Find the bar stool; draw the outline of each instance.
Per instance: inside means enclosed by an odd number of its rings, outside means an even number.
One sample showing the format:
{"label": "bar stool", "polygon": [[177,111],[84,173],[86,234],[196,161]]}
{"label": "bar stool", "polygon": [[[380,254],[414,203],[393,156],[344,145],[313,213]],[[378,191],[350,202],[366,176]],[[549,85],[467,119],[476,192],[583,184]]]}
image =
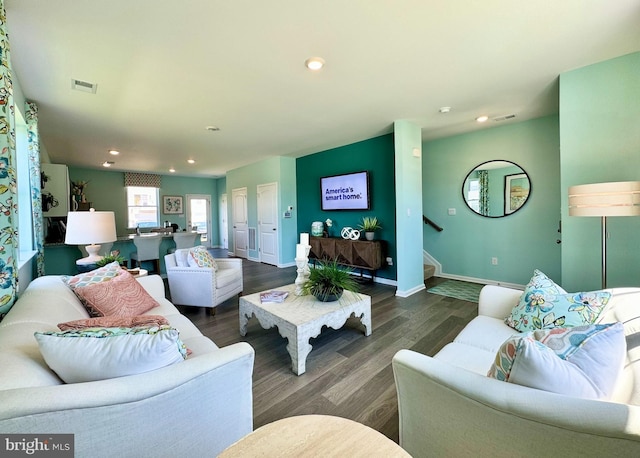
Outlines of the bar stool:
{"label": "bar stool", "polygon": [[130,254],[132,268],[136,266],[136,264],[142,267],[142,261],[154,261],[155,269],[156,273],[160,274],[159,248],[162,241],[162,234],[155,234],[153,235],[148,235],[134,236],[133,239],[137,251]]}
{"label": "bar stool", "polygon": [[169,251],[171,253],[178,249],[190,248],[194,246],[198,234],[194,232],[177,232],[173,234],[173,239],[176,245],[175,248],[170,248]]}

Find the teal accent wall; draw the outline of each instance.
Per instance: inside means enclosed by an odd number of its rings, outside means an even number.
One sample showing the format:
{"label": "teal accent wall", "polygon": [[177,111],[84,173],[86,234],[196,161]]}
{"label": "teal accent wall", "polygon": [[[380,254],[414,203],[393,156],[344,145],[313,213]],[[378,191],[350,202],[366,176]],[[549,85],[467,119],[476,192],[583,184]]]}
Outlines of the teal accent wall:
{"label": "teal accent wall", "polygon": [[[278,240],[281,265],[294,265],[295,245],[298,238],[296,230],[297,224],[297,218],[295,210],[297,208],[295,188],[296,184],[296,163],[294,158],[286,157],[274,157],[227,172],[226,187],[228,199],[229,221],[229,250],[233,251],[234,244],[232,218],[232,189],[247,187],[247,206],[248,226],[258,229],[257,198],[257,185],[278,182],[278,206],[280,231]],[[294,206],[294,211],[291,218],[284,218],[283,213],[287,206]],[[255,250],[248,250],[248,258],[259,260],[259,252]]]}
{"label": "teal accent wall", "polygon": [[[590,183],[640,180],[640,51],[610,60],[562,74],[560,78],[560,99],[561,177],[561,195],[563,223],[562,268],[563,287],[569,291],[599,289],[601,285],[601,240],[600,217],[568,217],[568,190],[570,186]],[[608,256],[607,265],[608,287],[625,286],[640,286],[640,217],[612,217],[607,219],[607,226],[610,237],[607,243]]]}
{"label": "teal accent wall", "polygon": [[[429,226],[423,225],[424,249],[441,263],[444,274],[516,284],[526,284],[537,267],[557,282],[561,281],[561,246],[555,242],[562,235],[557,232],[560,218],[560,162],[558,117],[554,115],[423,143],[423,214],[445,229],[439,233]],[[471,211],[463,200],[461,191],[466,175],[478,165],[489,160],[508,160],[517,164],[528,173],[531,181],[531,196],[519,211],[503,218],[485,218]],[[456,208],[456,216],[448,216],[448,208]],[[491,257],[498,257],[498,266],[491,265]]]}
{"label": "teal accent wall", "polygon": [[407,121],[396,121],[394,125],[395,145],[395,161],[396,221],[397,233],[402,235],[397,239],[397,295],[406,296],[424,288],[424,271],[422,235],[423,230],[422,209],[422,194],[421,190],[423,186],[421,162],[422,153],[421,128],[415,124]]}
{"label": "teal accent wall", "polygon": [[[387,255],[396,260],[395,196],[394,181],[394,138],[392,134],[386,135],[302,157],[297,159],[297,199],[298,205],[297,232],[311,232],[311,224],[315,221],[324,221],[328,218],[333,220],[332,236],[339,237],[341,229],[346,226],[357,228],[363,216],[377,216],[383,228],[375,233],[375,238],[387,242]],[[360,171],[369,171],[371,209],[354,211],[321,211],[320,181],[321,177]],[[396,280],[396,268],[395,264],[379,270],[376,275],[383,278]]]}

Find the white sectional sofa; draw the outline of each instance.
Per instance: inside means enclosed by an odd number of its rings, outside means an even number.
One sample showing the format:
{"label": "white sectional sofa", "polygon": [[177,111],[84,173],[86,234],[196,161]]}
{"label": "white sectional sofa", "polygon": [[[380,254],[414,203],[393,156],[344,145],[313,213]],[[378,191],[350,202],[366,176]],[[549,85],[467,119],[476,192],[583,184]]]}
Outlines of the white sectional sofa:
{"label": "white sectional sofa", "polygon": [[500,381],[486,376],[502,343],[518,332],[504,324],[504,319],[518,301],[522,291],[495,286],[485,286],[480,293],[479,313],[454,340],[433,357],[406,350],[398,351],[393,360],[399,406],[400,445],[413,456],[464,457],[490,456],[494,457],[591,456],[640,456],[640,288],[611,289],[612,296],[598,323],[623,322],[626,339],[627,353],[622,375],[618,377],[611,400],[596,400],[567,396]]}
{"label": "white sectional sofa", "polygon": [[252,431],[252,378],[254,350],[248,343],[240,343],[221,348],[204,335],[165,298],[163,280],[158,276],[141,277],[137,280],[160,305],[146,313],[164,316],[180,333],[180,337],[193,354],[179,363],[141,374],[90,382],[65,384],[49,368],[41,355],[33,333],[37,331],[58,331],[57,323],[88,318],[87,312],[75,295],[58,276],[44,276],[33,281],[0,324],[0,433],[73,433],[75,437],[75,456],[107,457],[174,456],[205,457],[215,456],[228,446]]}

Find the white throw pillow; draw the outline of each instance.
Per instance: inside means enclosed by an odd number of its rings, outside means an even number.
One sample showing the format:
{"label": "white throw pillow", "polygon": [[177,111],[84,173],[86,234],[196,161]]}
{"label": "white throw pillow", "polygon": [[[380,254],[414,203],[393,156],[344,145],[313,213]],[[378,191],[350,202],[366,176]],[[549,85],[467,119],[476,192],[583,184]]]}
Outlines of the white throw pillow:
{"label": "white throw pillow", "polygon": [[497,353],[495,360],[487,375],[499,380],[566,395],[590,399],[609,399],[614,389],[616,382],[623,368],[626,350],[626,343],[623,324],[615,323],[543,330],[512,337],[505,341]]}
{"label": "white throw pillow", "polygon": [[188,353],[179,336],[178,331],[170,326],[154,327],[118,328],[95,328],[58,332],[34,333],[40,350],[48,366],[66,383],[86,382],[136,374],[150,371],[183,361]]}
{"label": "white throw pillow", "polygon": [[185,248],[187,249],[179,249],[175,251],[175,255],[176,263],[177,267],[188,267],[189,248]]}

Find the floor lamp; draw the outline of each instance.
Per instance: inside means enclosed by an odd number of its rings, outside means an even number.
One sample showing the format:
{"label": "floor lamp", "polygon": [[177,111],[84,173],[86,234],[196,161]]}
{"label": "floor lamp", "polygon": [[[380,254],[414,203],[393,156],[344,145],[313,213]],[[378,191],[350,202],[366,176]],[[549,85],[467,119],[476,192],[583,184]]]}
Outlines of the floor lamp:
{"label": "floor lamp", "polygon": [[89,211],[74,211],[68,213],[66,229],[65,244],[70,245],[85,245],[89,256],[76,261],[77,266],[83,266],[94,264],[103,258],[98,253],[101,247],[100,243],[114,242],[117,238],[116,234],[115,219],[114,212],[108,211],[95,211],[92,207]]}
{"label": "floor lamp", "polygon": [[640,182],[608,182],[573,186],[569,188],[569,216],[580,216],[601,217],[602,239],[602,288],[607,288],[606,261],[606,241],[607,237],[606,218],[613,216],[640,216]]}

